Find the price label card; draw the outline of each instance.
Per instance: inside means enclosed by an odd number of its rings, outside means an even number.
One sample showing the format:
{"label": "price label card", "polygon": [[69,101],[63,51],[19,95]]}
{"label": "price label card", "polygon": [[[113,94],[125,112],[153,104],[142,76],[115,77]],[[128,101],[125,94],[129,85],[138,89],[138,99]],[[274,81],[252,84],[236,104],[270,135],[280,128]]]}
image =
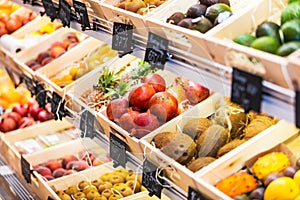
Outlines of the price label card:
{"label": "price label card", "polygon": [[31,172],[30,165],[26,159],[21,155],[21,160],[22,174],[24,177],[27,183],[31,183]]}
{"label": "price label card", "polygon": [[188,187],[188,198],[186,199],[191,200],[207,200],[206,198],[202,196],[199,192],[190,187]]}
{"label": "price label card", "polygon": [[54,119],[56,120],[60,119],[61,121],[62,117],[62,113],[61,111],[62,103],[62,98],[55,92],[53,92],[51,102],[51,111],[54,115]]}
{"label": "price label card", "polygon": [[153,33],[149,32],[146,50],[144,60],[150,63],[152,67],[156,67],[160,69],[164,69],[165,62],[166,62],[168,46],[169,42],[168,40],[157,35]]}
{"label": "price label card", "polygon": [[115,22],[114,21],[113,28],[112,49],[122,52],[124,54],[128,53],[132,51],[132,46],[133,30],[133,26],[131,25]]}
{"label": "price label card", "polygon": [[64,27],[65,26],[70,27],[71,11],[71,7],[69,3],[65,0],[59,0],[59,3],[58,16],[61,21]]}
{"label": "price label card", "polygon": [[296,93],[295,100],[295,119],[296,117],[295,122],[297,128],[300,128],[300,91],[298,90],[296,90],[295,95]]}
{"label": "price label card", "polygon": [[35,81],[30,78],[24,74],[23,74],[20,76],[21,82],[24,82],[28,90],[30,91],[31,95],[32,96],[36,94],[35,91],[36,93],[35,87],[36,89],[36,85]]}
{"label": "price label card", "polygon": [[56,8],[55,8],[53,3],[52,0],[42,0],[42,3],[44,7],[46,15],[50,17],[52,21],[57,17],[57,12]]}
{"label": "price label card", "polygon": [[77,18],[78,23],[79,23],[84,27],[89,27],[90,29],[90,25],[87,9],[85,3],[83,3],[79,1],[73,0],[73,7],[74,7]]}
{"label": "price label card", "polygon": [[45,108],[47,97],[47,93],[45,89],[42,84],[37,83],[35,90],[36,98],[37,101],[40,107]]}
{"label": "price label card", "polygon": [[80,123],[80,130],[82,131],[81,135],[82,139],[84,137],[88,137],[92,139],[95,137],[94,125],[95,117],[90,111],[86,110],[81,114]]}
{"label": "price label card", "polygon": [[126,144],[123,140],[119,139],[118,137],[111,133],[110,134],[110,156],[113,160],[114,164],[114,167],[121,166],[125,168],[126,166],[127,159],[126,148],[127,145]]}
{"label": "price label card", "polygon": [[147,189],[149,192],[149,196],[153,196],[154,195],[158,197],[159,198],[161,198],[161,193],[163,188],[161,184],[163,184],[163,183],[162,179],[157,176],[157,167],[147,159],[145,159],[145,160],[143,163],[143,168],[142,181],[142,185],[147,188]]}
{"label": "price label card", "polygon": [[253,110],[257,112],[260,112],[262,97],[262,81],[263,79],[259,76],[240,70],[236,68],[233,68],[232,78],[231,97],[231,101],[236,103],[240,105],[244,108],[246,112]]}

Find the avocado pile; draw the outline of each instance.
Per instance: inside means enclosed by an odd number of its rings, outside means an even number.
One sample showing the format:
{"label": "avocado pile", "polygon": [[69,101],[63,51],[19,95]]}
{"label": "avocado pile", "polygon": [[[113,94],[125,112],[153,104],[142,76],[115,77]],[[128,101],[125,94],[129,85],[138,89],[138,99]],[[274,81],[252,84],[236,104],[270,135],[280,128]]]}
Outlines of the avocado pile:
{"label": "avocado pile", "polygon": [[230,4],[229,0],[200,0],[198,3],[189,7],[186,13],[178,12],[173,13],[167,20],[167,23],[170,23],[176,25],[193,30],[201,31],[201,33],[205,33],[216,25],[221,23],[231,16],[232,12],[230,8]]}
{"label": "avocado pile", "polygon": [[266,21],[260,24],[257,28],[255,32],[255,36],[250,34],[243,34],[238,36],[233,39],[233,41],[242,45],[247,46],[267,52],[281,56],[287,56],[293,52],[300,48],[300,0],[289,0],[288,6],[282,11],[281,16],[281,26],[275,23],[270,21]]}

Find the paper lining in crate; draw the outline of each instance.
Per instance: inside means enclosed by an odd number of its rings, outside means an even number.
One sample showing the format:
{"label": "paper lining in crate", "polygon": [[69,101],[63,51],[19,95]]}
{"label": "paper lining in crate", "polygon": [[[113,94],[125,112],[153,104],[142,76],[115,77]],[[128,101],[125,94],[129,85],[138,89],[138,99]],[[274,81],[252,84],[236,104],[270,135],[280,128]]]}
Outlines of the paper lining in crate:
{"label": "paper lining in crate", "polygon": [[[155,0],[154,1],[148,0],[137,0],[136,2],[117,0],[106,0],[99,2],[99,6],[100,6],[107,20],[111,22],[117,22],[134,25],[134,31],[142,36],[147,37],[148,33],[148,29],[143,21],[152,14],[154,14],[159,10],[168,9],[168,6],[172,0],[163,0],[159,1]],[[143,15],[137,13],[139,7],[140,12],[145,14]],[[156,3],[160,6],[150,5]]]}
{"label": "paper lining in crate", "polygon": [[84,46],[73,51],[72,54],[67,54],[63,59],[51,62],[46,66],[37,71],[37,76],[40,80],[44,81],[52,87],[59,94],[63,96],[65,92],[67,92],[73,88],[77,81],[81,79],[88,73],[98,67],[101,67],[101,65],[107,65],[115,59],[117,55],[117,52],[111,49],[111,47],[104,43],[104,42],[91,37],[84,41]]}
{"label": "paper lining in crate", "polygon": [[[47,195],[54,199],[60,200],[64,194],[66,196],[71,196],[71,198],[80,197],[84,197],[88,199],[92,195],[101,197],[101,194],[107,198],[104,199],[109,199],[110,196],[115,197],[110,199],[143,200],[158,200],[158,198],[154,196],[150,197],[148,195],[148,191],[144,187],[140,185],[142,175],[140,169],[136,169],[136,167],[130,163],[128,167],[125,169],[121,167],[114,168],[112,162],[110,162],[78,173],[67,177],[64,177],[59,180],[55,180],[49,181],[47,186],[48,190]],[[168,196],[162,193],[161,199],[166,200],[171,200]],[[108,176],[113,176],[116,178],[111,178]],[[132,194],[133,190],[136,193]],[[110,184],[107,182],[113,183],[115,184]],[[89,193],[92,191],[91,195]]]}
{"label": "paper lining in crate", "polygon": [[58,181],[63,178],[80,172],[103,164],[104,163],[110,162],[110,158],[109,158],[106,150],[93,140],[89,138],[78,138],[80,139],[73,140],[60,145],[55,146],[50,149],[41,150],[41,151],[26,155],[23,156],[30,164],[33,169],[31,179],[32,183],[28,186],[42,199],[47,199],[47,195],[49,194],[47,184],[52,180],[56,180]]}
{"label": "paper lining in crate", "polygon": [[[55,136],[51,134],[64,130],[70,129],[74,126],[68,122],[64,119],[61,121],[55,121],[53,120],[42,123],[37,124],[26,128],[13,131],[6,134],[2,135],[1,140],[1,149],[0,147],[1,154],[12,169],[21,174],[21,170],[20,161],[21,157],[20,150],[26,152],[27,154],[32,152],[41,150],[41,144],[45,145],[41,139],[44,139],[44,142],[46,142],[45,139],[51,139],[53,140]],[[36,140],[28,140],[35,137],[39,139],[40,143]],[[28,141],[22,144],[20,142],[26,140]],[[73,138],[64,138],[70,140]],[[24,148],[26,144],[26,150]],[[61,143],[58,140],[57,142]],[[46,136],[50,136],[47,138]]]}
{"label": "paper lining in crate", "polygon": [[254,34],[258,25],[259,25],[265,21],[269,21],[274,22],[280,25],[280,15],[287,5],[287,1],[262,0],[254,6],[244,11],[239,18],[223,26],[222,29],[212,34],[210,38],[205,38],[211,57],[217,62],[226,65],[235,67],[260,75],[266,80],[283,87],[291,89],[291,83],[287,76],[288,76],[287,67],[288,64],[287,57],[282,57],[278,55],[262,51],[249,47],[238,44],[232,41],[234,38],[242,34]]}
{"label": "paper lining in crate", "polygon": [[[231,152],[221,158],[207,167],[197,173],[195,180],[199,180],[204,181],[211,185],[215,187],[216,184],[227,177],[234,174],[238,172],[242,172],[245,166],[251,170],[253,163],[259,158],[268,153],[273,152],[283,152],[289,154],[290,161],[291,165],[295,165],[295,158],[299,157],[299,130],[293,125],[285,121],[281,120],[277,124],[261,133],[260,135],[247,143],[245,143]],[[230,197],[216,188],[220,192],[222,193],[222,199],[233,199],[233,197]],[[272,170],[276,168],[269,167],[268,163],[265,163],[266,167],[265,172],[271,169]],[[285,161],[283,158],[280,162],[284,165]],[[274,158],[274,166],[278,164]],[[284,169],[289,166],[286,166],[282,168],[281,174]],[[235,187],[232,185],[233,189]]]}
{"label": "paper lining in crate", "polygon": [[[167,22],[167,20],[175,13],[179,13],[186,14],[188,10],[192,5],[199,4],[199,0],[194,0],[186,2],[179,0],[174,0],[168,5],[168,9],[162,9],[154,13],[149,15],[145,20],[146,25],[151,32],[158,34],[168,39],[172,45],[184,51],[188,52],[206,59],[211,60],[209,52],[204,39],[205,37],[209,37],[216,31],[223,28],[223,23],[230,23],[236,19],[240,16],[241,11],[248,7],[252,6],[253,2],[242,0],[235,0],[230,1],[230,7],[233,13],[233,15],[220,24],[219,24],[212,28],[204,34],[199,31],[181,27]],[[178,19],[175,16],[174,19]],[[204,24],[200,26],[205,26]]]}
{"label": "paper lining in crate", "polygon": [[17,54],[13,57],[14,61],[19,65],[21,69],[33,75],[35,74],[35,71],[37,71],[48,64],[55,61],[63,60],[67,54],[71,54],[77,49],[84,47],[85,39],[89,37],[85,34],[79,32],[74,29],[70,28],[60,28],[45,40],[26,49]]}
{"label": "paper lining in crate", "polygon": [[[140,143],[142,147],[146,149],[146,154],[149,159],[154,161],[157,165],[166,170],[168,177],[176,184],[186,191],[189,185],[196,189],[198,184],[191,179],[198,173],[206,169],[211,170],[210,165],[220,160],[233,154],[235,148],[242,148],[247,144],[254,144],[253,141],[257,141],[265,132],[261,130],[267,130],[280,127],[289,131],[294,131],[295,128],[288,123],[281,121],[277,122],[273,117],[263,114],[251,113],[247,114],[239,107],[233,104],[225,104],[220,94],[216,94],[210,99],[208,99],[183,114],[181,118],[178,118],[162,128],[158,129],[141,139]],[[252,125],[246,121],[258,121],[260,127],[255,129]],[[190,181],[184,182],[180,181],[183,179]],[[268,119],[261,123],[260,121],[263,119]],[[230,105],[225,107],[219,105],[226,105]]]}

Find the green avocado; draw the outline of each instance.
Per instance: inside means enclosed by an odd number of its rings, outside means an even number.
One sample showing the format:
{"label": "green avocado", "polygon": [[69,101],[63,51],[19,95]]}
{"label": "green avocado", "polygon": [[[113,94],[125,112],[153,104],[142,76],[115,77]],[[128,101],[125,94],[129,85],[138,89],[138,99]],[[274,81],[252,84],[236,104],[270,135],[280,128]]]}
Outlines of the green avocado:
{"label": "green avocado", "polygon": [[252,42],[251,47],[256,49],[260,50],[274,54],[276,53],[278,48],[279,48],[280,44],[277,40],[270,36],[263,36],[258,38]]}
{"label": "green avocado", "polygon": [[276,53],[278,55],[283,56],[287,56],[300,48],[300,42],[298,41],[292,41],[285,43],[279,47]]}
{"label": "green avocado", "polygon": [[272,37],[278,41],[280,43],[282,43],[282,39],[281,39],[279,31],[280,31],[280,26],[274,22],[266,21],[258,25],[258,26],[255,34],[257,38],[260,37],[264,36],[268,36]]}
{"label": "green avocado", "polygon": [[232,13],[232,12],[229,6],[223,3],[216,3],[216,4],[209,6],[206,11],[205,16],[206,17],[213,23],[214,23],[216,18],[217,18],[220,13],[227,11],[231,13]]}
{"label": "green avocado", "polygon": [[256,40],[256,37],[250,34],[243,34],[239,35],[233,39],[233,41],[239,44],[250,47],[253,41]]}
{"label": "green avocado", "polygon": [[283,34],[284,40],[285,42],[292,41],[300,41],[300,19],[295,19],[287,22],[282,25],[281,28]]}

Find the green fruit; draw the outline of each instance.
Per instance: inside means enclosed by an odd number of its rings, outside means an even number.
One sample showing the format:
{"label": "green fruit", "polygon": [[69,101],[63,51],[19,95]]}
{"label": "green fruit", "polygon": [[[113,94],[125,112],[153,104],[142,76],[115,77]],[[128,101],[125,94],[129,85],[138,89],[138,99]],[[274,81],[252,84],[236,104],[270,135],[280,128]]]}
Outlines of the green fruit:
{"label": "green fruit", "polygon": [[239,35],[233,39],[233,41],[239,44],[250,47],[253,41],[256,40],[256,37],[250,34],[243,34]]}
{"label": "green fruit", "polygon": [[285,23],[281,26],[282,34],[283,32],[284,40],[285,42],[292,41],[300,41],[300,19],[293,19],[295,20],[291,20]]}
{"label": "green fruit", "polygon": [[259,38],[252,42],[251,47],[256,49],[271,53],[275,54],[276,53],[278,48],[279,48],[280,44],[277,40],[272,37],[268,36],[264,36]]}
{"label": "green fruit", "polygon": [[281,39],[279,31],[280,30],[280,26],[277,24],[273,22],[265,21],[267,22],[264,22],[257,26],[256,33],[255,32],[256,37],[269,36],[273,37],[275,39],[281,43],[282,40]]}
{"label": "green fruit", "polygon": [[207,8],[205,15],[205,17],[206,17],[213,23],[220,13],[227,11],[231,13],[232,13],[232,12],[229,6],[223,3],[219,3],[215,4]]}
{"label": "green fruit", "polygon": [[288,0],[288,4],[290,4],[297,1],[300,1],[300,0]]}
{"label": "green fruit", "polygon": [[196,19],[199,20],[194,24],[193,25],[193,29],[196,30],[201,31],[199,32],[204,33],[211,29],[213,26],[213,25],[210,20],[209,20],[203,16]]}
{"label": "green fruit", "polygon": [[282,25],[288,21],[295,19],[300,19],[300,1],[296,1],[291,3],[282,11],[281,16],[281,25]]}
{"label": "green fruit", "polygon": [[285,43],[279,47],[276,53],[278,55],[283,56],[287,56],[295,51],[300,48],[300,42],[298,41],[291,41],[286,43]]}

